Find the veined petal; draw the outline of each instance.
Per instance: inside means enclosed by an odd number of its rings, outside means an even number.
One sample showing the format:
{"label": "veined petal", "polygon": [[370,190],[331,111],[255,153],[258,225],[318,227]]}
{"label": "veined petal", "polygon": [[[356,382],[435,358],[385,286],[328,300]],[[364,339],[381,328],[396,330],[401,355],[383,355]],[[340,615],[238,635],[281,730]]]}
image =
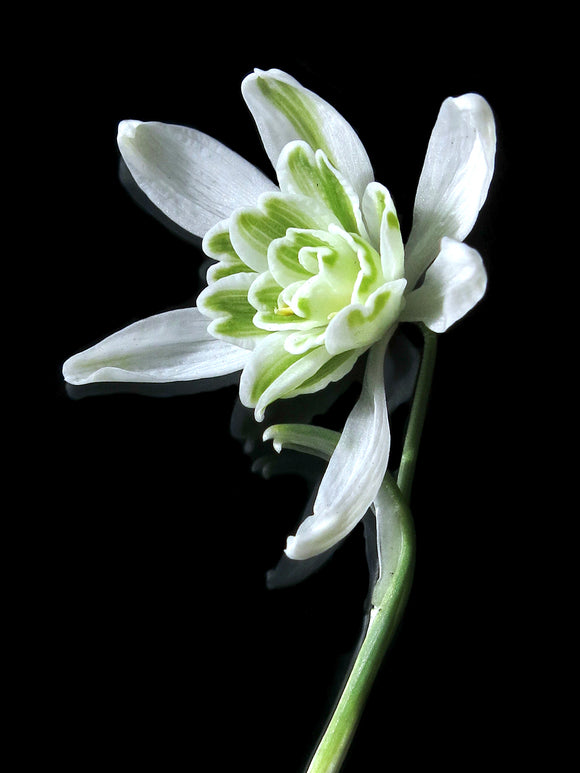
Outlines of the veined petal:
{"label": "veined petal", "polygon": [[160,383],[194,380],[219,376],[241,370],[248,358],[250,352],[215,338],[207,331],[208,320],[194,307],[166,312],[138,321],[111,335],[92,347],[68,359],[63,366],[63,376],[68,383],[78,385],[100,382],[127,382]]}
{"label": "veined petal", "polygon": [[202,237],[218,221],[229,216],[236,207],[253,204],[261,193],[278,189],[273,182],[250,163],[215,139],[192,128],[156,122],[143,122],[135,120],[124,120],[118,126],[118,145],[128,169],[141,189],[162,212],[189,232]]}
{"label": "veined petal", "polygon": [[267,154],[275,169],[280,153],[286,144],[295,140],[304,140],[314,150],[320,149],[325,152],[332,165],[345,175],[360,197],[367,184],[374,179],[374,174],[366,151],[359,137],[347,121],[328,103],[287,74],[276,69],[265,71],[257,70],[245,78],[242,84],[242,94],[255,120]]}
{"label": "veined petal", "polygon": [[390,434],[383,376],[383,362],[388,339],[387,335],[383,340],[370,350],[361,394],[348,419],[321,483],[313,509],[313,514],[304,520],[294,537],[288,537],[286,553],[290,558],[301,560],[320,553],[334,545],[350,532],[360,521],[376,496],[385,475],[390,449]]}
{"label": "veined petal", "polygon": [[406,249],[406,273],[411,289],[437,254],[441,238],[445,236],[461,241],[468,235],[486,198],[493,173],[496,141],[494,117],[490,107],[483,97],[476,94],[466,94],[457,98],[448,98],[443,102],[430,139],[416,195],[411,232]]}
{"label": "veined petal", "polygon": [[401,320],[422,322],[433,331],[439,333],[443,332],[475,306],[485,293],[487,282],[487,276],[483,262],[478,252],[465,244],[445,237],[441,242],[441,251],[426,273],[423,284],[407,296],[405,308],[401,316]]}

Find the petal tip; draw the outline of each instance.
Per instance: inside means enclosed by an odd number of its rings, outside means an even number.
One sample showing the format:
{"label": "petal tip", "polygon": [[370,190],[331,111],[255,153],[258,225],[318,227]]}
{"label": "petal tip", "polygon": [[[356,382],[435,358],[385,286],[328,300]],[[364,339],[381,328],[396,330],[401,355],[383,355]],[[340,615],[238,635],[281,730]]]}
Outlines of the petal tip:
{"label": "petal tip", "polygon": [[137,129],[143,122],[133,119],[125,119],[120,122],[118,126],[117,138],[118,142],[125,140],[133,140],[135,137]]}

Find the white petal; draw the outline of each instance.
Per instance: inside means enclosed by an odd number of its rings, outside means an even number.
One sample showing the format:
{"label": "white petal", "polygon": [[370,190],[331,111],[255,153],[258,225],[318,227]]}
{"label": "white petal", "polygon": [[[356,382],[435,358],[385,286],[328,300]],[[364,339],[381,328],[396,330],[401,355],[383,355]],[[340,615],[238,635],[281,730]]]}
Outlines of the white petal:
{"label": "white petal", "polygon": [[135,120],[124,120],[118,126],[118,145],[126,165],[140,188],[162,212],[189,232],[202,237],[218,221],[228,217],[236,207],[254,204],[259,194],[278,189],[271,181],[250,163],[215,139],[192,128],[155,122],[142,122]]}
{"label": "white petal", "polygon": [[406,274],[411,288],[437,254],[441,238],[445,236],[461,241],[468,235],[486,198],[493,173],[496,141],[494,117],[489,104],[478,94],[466,94],[457,98],[448,98],[443,102],[430,139],[416,195],[411,233],[406,249]]}
{"label": "white petal", "polygon": [[441,251],[426,273],[424,281],[420,287],[407,296],[405,308],[401,316],[401,320],[422,322],[433,331],[439,333],[443,332],[474,307],[486,292],[487,276],[481,257],[477,251],[463,243],[445,237],[441,243]]}
{"label": "white petal", "polygon": [[68,383],[78,385],[96,382],[129,382],[162,383],[210,378],[235,372],[242,369],[249,355],[248,351],[223,341],[217,340],[207,332],[208,320],[194,307],[166,312],[138,321],[111,335],[92,347],[68,359],[63,366],[63,376]]}
{"label": "white petal", "polygon": [[321,483],[313,509],[313,514],[304,520],[294,537],[288,537],[286,553],[290,558],[305,559],[322,552],[335,544],[350,532],[361,520],[378,492],[386,471],[390,447],[390,433],[384,385],[383,370],[384,353],[389,339],[385,338],[370,349],[361,395],[346,422],[345,426]]}
{"label": "white petal", "polygon": [[315,150],[322,149],[333,165],[345,175],[360,197],[365,188],[375,177],[366,151],[360,139],[350,124],[331,105],[287,74],[277,69],[265,71],[257,70],[246,77],[242,84],[242,93],[255,120],[267,154],[273,166],[277,165],[279,155],[286,144],[295,140],[304,140]]}

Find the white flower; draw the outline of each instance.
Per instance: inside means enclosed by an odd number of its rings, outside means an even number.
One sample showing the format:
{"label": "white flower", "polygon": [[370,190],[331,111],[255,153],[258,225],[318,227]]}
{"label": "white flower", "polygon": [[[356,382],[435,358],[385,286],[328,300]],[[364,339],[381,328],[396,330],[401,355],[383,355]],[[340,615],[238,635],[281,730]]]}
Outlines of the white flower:
{"label": "white flower", "polygon": [[479,253],[464,244],[487,194],[494,166],[495,134],[493,114],[483,97],[471,93],[443,101],[430,140],[416,196],[411,234],[404,247],[392,198],[385,186],[375,181],[369,158],[356,132],[334,108],[281,70],[251,73],[243,82],[242,90],[278,179],[277,187],[256,168],[216,140],[194,129],[154,122],[122,121],[118,137],[120,151],[137,184],[163,213],[191,233],[202,237],[205,254],[217,261],[208,271],[208,284],[194,308],[164,313],[133,324],[67,361],[62,369],[66,380],[74,385],[100,381],[183,381],[241,371],[240,398],[262,421],[266,407],[275,400],[316,391],[345,375],[363,352],[369,352],[361,396],[347,421],[319,489],[312,514],[289,539],[286,551],[291,558],[307,558],[332,546],[356,525],[377,495],[387,469],[390,435],[383,379],[383,360],[386,346],[399,321],[418,321],[440,334],[474,306],[486,291],[486,273]]}

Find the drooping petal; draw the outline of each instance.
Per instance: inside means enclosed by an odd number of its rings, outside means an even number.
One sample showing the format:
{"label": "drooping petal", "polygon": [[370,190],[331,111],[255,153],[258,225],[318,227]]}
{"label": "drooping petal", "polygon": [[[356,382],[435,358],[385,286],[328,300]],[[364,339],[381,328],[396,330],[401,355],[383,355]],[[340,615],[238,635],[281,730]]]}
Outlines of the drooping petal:
{"label": "drooping petal", "polygon": [[97,382],[122,382],[163,383],[215,377],[241,370],[247,361],[249,351],[216,339],[207,331],[208,320],[194,307],[166,312],[138,321],[111,335],[92,347],[68,359],[63,366],[64,379],[70,384],[79,385]]}
{"label": "drooping petal", "polygon": [[[372,602],[376,607],[382,602],[399,566],[404,551],[409,549],[409,545],[413,540],[413,526],[404,502],[395,482],[387,472],[371,505],[375,513],[377,535],[376,540],[379,573],[372,594]],[[279,453],[284,449],[293,450],[310,454],[326,460],[330,459],[340,439],[340,433],[318,426],[299,424],[279,424],[270,426],[263,435],[263,441],[273,440],[274,449]]]}
{"label": "drooping petal", "polygon": [[304,520],[294,537],[288,537],[286,553],[289,557],[300,560],[320,553],[335,544],[350,532],[361,520],[378,492],[386,472],[390,446],[390,433],[383,375],[383,361],[388,340],[388,335],[370,350],[360,397],[348,418],[320,486],[313,510],[313,514]]}
{"label": "drooping petal", "polygon": [[406,273],[410,287],[414,287],[419,278],[438,253],[441,238],[445,236],[461,241],[468,235],[486,198],[493,173],[496,141],[494,117],[489,104],[478,94],[466,94],[457,98],[448,98],[443,102],[430,139],[416,195],[411,232],[406,249]]}
{"label": "drooping petal", "polygon": [[201,237],[218,221],[228,217],[235,208],[253,204],[260,194],[278,189],[264,174],[236,153],[210,136],[191,128],[157,122],[142,122],[135,120],[125,120],[120,123],[118,131],[118,145],[124,161],[138,185],[157,207],[172,220],[191,233]]}
{"label": "drooping petal", "polygon": [[333,166],[343,173],[360,197],[368,183],[374,179],[373,171],[366,151],[359,137],[347,121],[331,105],[287,74],[277,69],[265,71],[257,70],[245,78],[242,84],[242,93],[258,127],[267,154],[275,169],[282,150],[286,144],[295,140],[304,140],[314,150],[320,149],[324,151]]}
{"label": "drooping petal", "polygon": [[445,237],[441,243],[441,251],[426,273],[423,284],[407,296],[405,308],[401,316],[401,320],[422,322],[437,334],[443,332],[474,307],[486,292],[487,276],[483,262],[478,252],[465,244]]}

